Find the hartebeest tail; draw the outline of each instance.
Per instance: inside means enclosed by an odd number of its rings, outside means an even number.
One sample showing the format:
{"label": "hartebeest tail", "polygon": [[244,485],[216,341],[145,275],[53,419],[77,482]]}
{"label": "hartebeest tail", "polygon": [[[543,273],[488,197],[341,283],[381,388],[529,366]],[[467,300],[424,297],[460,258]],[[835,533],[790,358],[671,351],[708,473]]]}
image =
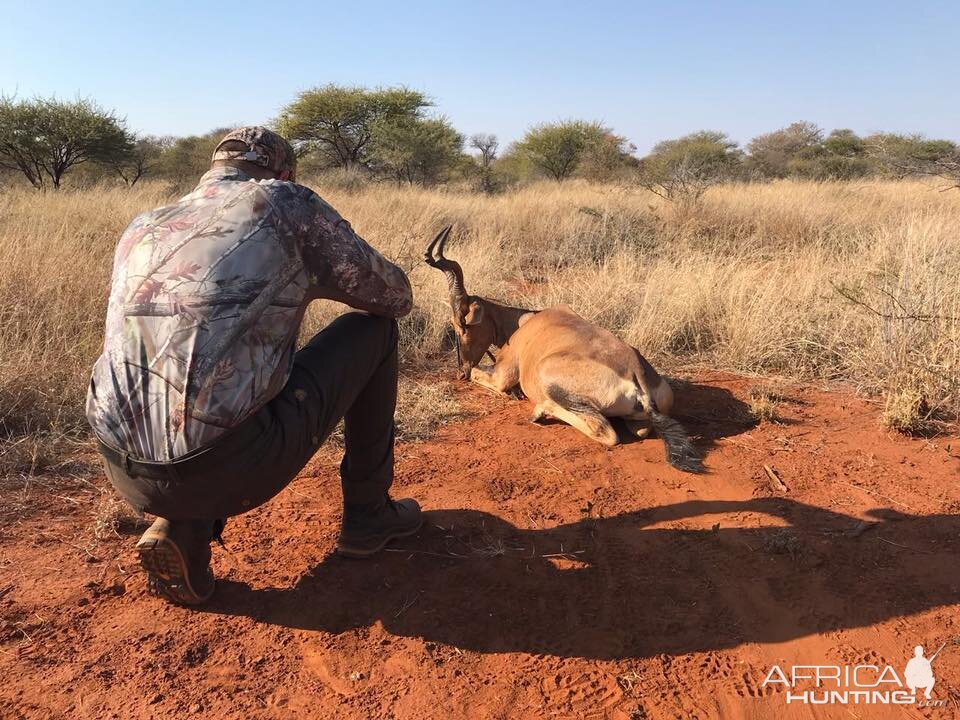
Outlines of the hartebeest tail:
{"label": "hartebeest tail", "polygon": [[[462,353],[460,374],[483,386],[504,394],[517,385],[534,404],[533,422],[550,416],[566,422],[593,439],[611,447],[620,441],[608,418],[621,418],[632,433],[642,439],[653,429],[664,440],[668,463],[687,472],[703,472],[702,462],[682,425],[669,416],[674,400],[670,386],[635,348],[576,314],[570,307],[560,305],[536,312],[504,305],[466,293],[461,266],[442,255],[451,228],[445,228],[426,249],[425,261],[447,274],[454,326]],[[502,348],[491,371],[475,366],[492,344]]]}
{"label": "hartebeest tail", "polygon": [[658,436],[662,438],[666,447],[666,456],[669,464],[683,471],[694,473],[700,473],[704,471],[702,462],[686,431],[678,421],[657,411],[655,403],[651,402],[649,407],[645,408],[651,423]]}
{"label": "hartebeest tail", "polygon": [[[658,411],[655,401],[643,391],[638,383],[638,397],[633,414],[625,417],[632,419],[645,415],[658,435],[664,442],[666,449],[666,459],[670,465],[686,472],[699,473],[705,471],[702,462],[686,431],[678,421]],[[586,419],[592,420],[594,424],[601,425],[606,419],[591,398],[570,394],[560,385],[555,383],[545,387],[545,393],[549,399],[561,407]]]}

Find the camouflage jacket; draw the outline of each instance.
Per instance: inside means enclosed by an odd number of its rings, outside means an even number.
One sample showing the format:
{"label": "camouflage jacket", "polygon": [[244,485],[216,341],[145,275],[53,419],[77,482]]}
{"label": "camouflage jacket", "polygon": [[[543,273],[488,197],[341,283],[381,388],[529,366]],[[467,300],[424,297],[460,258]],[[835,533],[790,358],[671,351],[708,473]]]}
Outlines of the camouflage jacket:
{"label": "camouflage jacket", "polygon": [[138,216],[121,236],[115,255],[103,353],[93,369],[87,400],[87,418],[102,441],[143,461],[170,461],[204,447],[264,405],[281,390],[290,374],[299,326],[308,302],[317,298],[332,299],[378,315],[400,317],[412,309],[412,292],[405,274],[366,243],[335,210],[307,187],[277,180],[256,181],[239,169],[221,166],[206,173],[196,188],[176,203]]}

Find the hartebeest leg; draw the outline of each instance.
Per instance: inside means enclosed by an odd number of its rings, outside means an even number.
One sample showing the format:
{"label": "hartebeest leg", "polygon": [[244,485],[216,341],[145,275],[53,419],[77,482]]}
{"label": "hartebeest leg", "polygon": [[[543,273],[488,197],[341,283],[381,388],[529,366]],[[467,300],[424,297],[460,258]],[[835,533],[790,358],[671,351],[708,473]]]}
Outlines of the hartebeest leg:
{"label": "hartebeest leg", "polygon": [[539,417],[550,416],[567,423],[592,439],[607,446],[613,446],[619,443],[619,439],[615,430],[607,419],[596,411],[577,411],[566,408],[552,400],[546,399],[537,405],[534,415]]}
{"label": "hartebeest leg", "polygon": [[477,367],[471,369],[470,380],[499,394],[504,394],[519,383],[519,366],[508,343],[502,349],[492,371],[487,371]]}

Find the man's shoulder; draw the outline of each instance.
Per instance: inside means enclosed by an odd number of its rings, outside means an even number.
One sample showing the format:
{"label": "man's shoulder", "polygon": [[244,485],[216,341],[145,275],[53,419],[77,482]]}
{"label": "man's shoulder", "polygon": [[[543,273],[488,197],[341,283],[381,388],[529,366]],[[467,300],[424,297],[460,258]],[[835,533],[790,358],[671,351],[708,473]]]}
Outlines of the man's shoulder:
{"label": "man's shoulder", "polygon": [[256,181],[258,185],[267,193],[273,206],[291,220],[296,219],[299,225],[308,226],[323,219],[328,220],[332,217],[340,218],[334,209],[323,198],[310,188],[293,182],[274,179]]}
{"label": "man's shoulder", "polygon": [[310,201],[314,198],[320,198],[312,189],[294,182],[276,179],[265,179],[254,181],[269,194],[274,197],[281,199],[288,199],[292,201],[299,200]]}
{"label": "man's shoulder", "polygon": [[147,210],[134,217],[127,227],[126,232],[142,227],[160,224],[164,220],[176,216],[181,207],[181,203],[177,202]]}

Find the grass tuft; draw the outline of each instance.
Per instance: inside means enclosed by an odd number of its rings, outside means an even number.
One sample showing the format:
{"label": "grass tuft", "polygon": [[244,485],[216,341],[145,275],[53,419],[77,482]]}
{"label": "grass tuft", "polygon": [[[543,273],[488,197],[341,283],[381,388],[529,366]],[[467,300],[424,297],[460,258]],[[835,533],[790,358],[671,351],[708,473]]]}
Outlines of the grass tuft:
{"label": "grass tuft", "polygon": [[915,388],[908,386],[892,390],[886,396],[880,422],[887,428],[909,435],[922,434],[930,428],[930,408],[922,392]]}
{"label": "grass tuft", "polygon": [[398,439],[408,442],[415,442],[427,439],[433,435],[437,428],[443,424],[459,419],[467,415],[454,395],[452,386],[449,382],[433,379],[421,381],[405,377],[400,383],[397,412]]}
{"label": "grass tuft", "polygon": [[109,487],[100,489],[100,494],[93,507],[93,535],[98,540],[105,540],[116,537],[120,537],[122,533],[130,534],[134,532],[145,530],[149,526],[149,522],[141,515],[135,511]]}
{"label": "grass tuft", "polygon": [[789,400],[777,385],[764,384],[749,389],[748,409],[750,414],[757,422],[782,423],[783,419],[779,413],[779,409],[782,403]]}

